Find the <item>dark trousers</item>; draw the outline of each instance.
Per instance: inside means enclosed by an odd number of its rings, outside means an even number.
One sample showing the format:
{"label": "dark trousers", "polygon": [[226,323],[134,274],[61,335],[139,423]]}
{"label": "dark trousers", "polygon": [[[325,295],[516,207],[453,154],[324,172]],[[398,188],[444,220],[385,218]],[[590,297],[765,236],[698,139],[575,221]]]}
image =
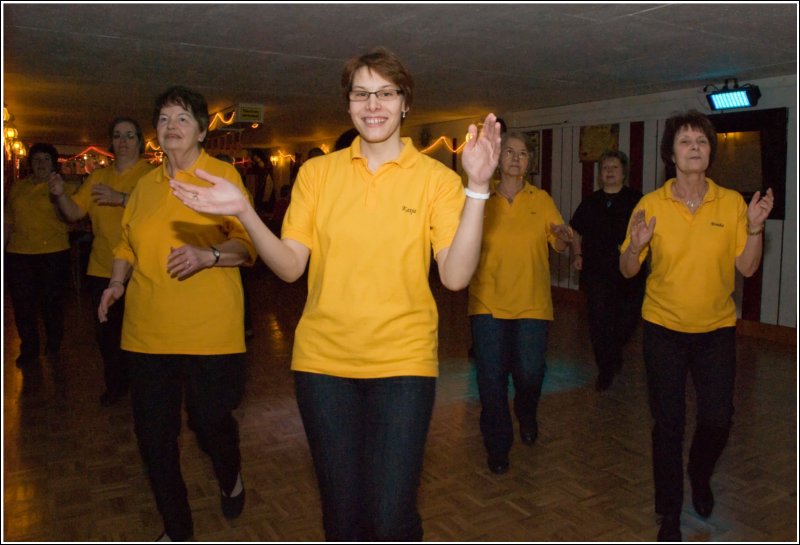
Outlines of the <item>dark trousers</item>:
{"label": "dark trousers", "polygon": [[328,541],[420,541],[424,535],[417,507],[417,494],[423,462],[425,444],[435,398],[435,377],[404,376],[378,379],[350,379],[311,373],[295,372],[296,395],[320,489],[325,534]]}
{"label": "dark trousers", "polygon": [[[124,297],[116,302],[108,309],[108,319],[105,323],[95,319],[95,337],[103,361],[105,389],[112,394],[124,394],[129,388],[128,363],[120,347],[122,324],[124,312],[125,301]],[[103,291],[108,287],[109,279],[93,276],[87,276],[87,285],[91,295],[92,306],[93,310],[98,308]]]}
{"label": "dark trousers", "polygon": [[69,250],[59,252],[40,254],[26,254],[6,253],[6,275],[14,312],[15,321],[20,340],[20,356],[18,361],[21,367],[36,360],[40,353],[39,316],[41,315],[46,335],[45,351],[50,354],[58,354],[64,335],[64,297],[69,275]]}
{"label": "dark trousers", "polygon": [[185,391],[189,427],[195,432],[200,448],[209,455],[221,490],[229,494],[234,488],[241,465],[238,425],[232,413],[241,401],[244,383],[244,354],[234,354],[210,356],[160,355],[126,352],[129,361],[135,431],[141,455],[146,466],[158,508],[163,520],[166,533],[174,541],[186,540],[193,535],[193,523],[185,486],[180,467],[179,439],[181,424],[181,403]]}
{"label": "dark trousers", "polygon": [[681,333],[644,321],[643,344],[651,413],[654,420],[652,435],[653,466],[656,513],[663,515],[676,515],[681,512],[683,500],[683,443],[685,423],[685,394],[687,374],[691,374],[697,401],[697,422],[690,452],[688,468],[691,478],[709,480],[727,441],[734,411],[733,402],[735,370],[736,365],[735,328],[727,327],[704,333]]}
{"label": "dark trousers", "polygon": [[489,455],[502,457],[507,455],[513,442],[514,433],[508,398],[508,378],[510,373],[514,384],[514,411],[522,429],[531,430],[537,428],[537,413],[546,367],[545,356],[547,344],[548,321],[535,319],[498,319],[489,314],[479,314],[470,316],[476,365],[477,381],[481,403],[480,426],[485,446]]}
{"label": "dark trousers", "polygon": [[640,320],[644,289],[643,282],[637,278],[629,280],[610,281],[606,279],[583,275],[581,279],[581,285],[587,297],[588,317],[591,340],[596,363],[600,376],[612,377],[621,367],[623,347],[630,338]]}

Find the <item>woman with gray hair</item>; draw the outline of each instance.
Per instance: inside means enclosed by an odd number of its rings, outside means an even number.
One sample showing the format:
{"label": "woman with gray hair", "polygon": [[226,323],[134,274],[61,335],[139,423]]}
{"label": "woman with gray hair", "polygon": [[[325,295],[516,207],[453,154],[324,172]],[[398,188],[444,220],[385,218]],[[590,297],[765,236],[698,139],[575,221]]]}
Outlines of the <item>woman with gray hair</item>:
{"label": "woman with gray hair", "polygon": [[510,371],[515,387],[514,410],[519,422],[521,442],[531,447],[538,435],[537,409],[544,377],[548,322],[553,320],[548,244],[559,253],[566,250],[572,238],[572,229],[565,224],[552,198],[544,191],[526,182],[531,152],[529,141],[523,134],[510,132],[502,136],[499,166],[500,179],[486,205],[480,260],[469,287],[468,312],[470,316],[481,406],[480,426],[488,456],[487,462],[490,472],[504,474],[509,468],[509,455],[514,435],[508,400],[508,376]]}

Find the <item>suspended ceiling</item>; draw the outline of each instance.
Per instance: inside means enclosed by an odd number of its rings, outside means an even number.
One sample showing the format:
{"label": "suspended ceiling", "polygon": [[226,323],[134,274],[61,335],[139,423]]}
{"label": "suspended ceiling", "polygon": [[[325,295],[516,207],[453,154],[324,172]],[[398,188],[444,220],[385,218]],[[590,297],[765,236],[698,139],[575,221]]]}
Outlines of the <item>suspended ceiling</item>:
{"label": "suspended ceiling", "polygon": [[482,116],[489,111],[510,112],[697,87],[735,77],[742,83],[758,78],[797,74],[797,5],[793,3],[616,3],[324,4],[149,4],[3,3],[3,97],[23,140],[68,145],[105,144],[108,121],[123,112],[140,120],[150,138],[154,135],[150,122],[154,97],[171,85],[182,84],[204,93],[212,113],[240,103],[264,104],[265,125],[247,137],[263,147],[332,139],[351,125],[338,88],[342,65],[349,57],[379,44],[391,48],[406,62],[416,81],[415,105],[406,123],[413,125]]}

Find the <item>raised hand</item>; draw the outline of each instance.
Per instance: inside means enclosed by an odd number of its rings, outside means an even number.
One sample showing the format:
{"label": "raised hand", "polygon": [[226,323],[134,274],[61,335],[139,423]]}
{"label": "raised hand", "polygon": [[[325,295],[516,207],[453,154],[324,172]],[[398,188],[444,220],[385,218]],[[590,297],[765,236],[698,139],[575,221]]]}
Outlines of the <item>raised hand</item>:
{"label": "raised hand", "polygon": [[64,181],[62,177],[56,172],[52,172],[48,179],[48,187],[49,191],[53,196],[58,197],[64,194]]}
{"label": "raised hand", "polygon": [[747,213],[748,217],[748,222],[751,228],[757,229],[763,226],[773,207],[774,203],[774,196],[771,188],[768,188],[763,198],[761,198],[761,194],[759,190],[754,194],[749,204]]}
{"label": "raised hand", "polygon": [[175,196],[188,207],[199,212],[220,215],[232,215],[237,217],[245,211],[249,205],[247,198],[243,193],[240,188],[221,177],[215,176],[201,169],[196,169],[194,175],[211,183],[211,187],[202,187],[173,179],[169,182]]}
{"label": "raised hand", "polygon": [[469,185],[473,190],[478,191],[488,192],[489,181],[494,172],[498,162],[500,150],[501,132],[500,124],[496,120],[496,116],[490,112],[486,117],[480,134],[475,124],[469,125],[467,141],[462,152],[462,165],[469,178]]}
{"label": "raised hand", "polygon": [[645,222],[645,211],[640,209],[634,213],[631,220],[630,233],[631,244],[635,250],[641,251],[651,240],[654,232],[656,221],[655,216],[651,217],[650,222]]}

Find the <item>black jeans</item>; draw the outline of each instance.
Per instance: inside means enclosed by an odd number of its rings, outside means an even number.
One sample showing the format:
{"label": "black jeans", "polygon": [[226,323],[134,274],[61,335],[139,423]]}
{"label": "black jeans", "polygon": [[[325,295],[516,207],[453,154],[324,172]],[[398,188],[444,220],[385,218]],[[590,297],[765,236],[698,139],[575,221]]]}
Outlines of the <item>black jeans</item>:
{"label": "black jeans", "polygon": [[651,413],[654,420],[652,435],[653,466],[656,513],[663,515],[677,515],[682,511],[683,495],[683,443],[685,423],[685,394],[687,374],[691,374],[697,401],[697,422],[689,459],[690,474],[703,479],[709,479],[727,441],[734,411],[733,400],[736,360],[735,327],[727,327],[704,333],[681,333],[644,321],[643,344]]}
{"label": "black jeans", "polygon": [[[121,333],[125,302],[124,297],[117,301],[108,309],[108,318],[107,322],[101,322],[95,318],[95,337],[103,360],[105,388],[110,394],[123,394],[128,390],[129,382],[128,363],[120,347]],[[95,276],[87,276],[87,285],[91,295],[92,307],[96,313],[103,291],[108,287],[109,279]]]}
{"label": "black jeans", "polygon": [[40,254],[28,254],[6,253],[6,269],[9,292],[11,296],[16,326],[20,339],[20,353],[19,362],[22,367],[37,360],[40,354],[39,315],[41,315],[46,335],[45,351],[49,353],[58,353],[64,336],[64,297],[69,277],[69,249],[59,252]]}
{"label": "black jeans", "polygon": [[189,427],[195,432],[199,445],[210,457],[220,488],[227,493],[233,490],[241,466],[238,425],[232,413],[242,400],[244,381],[244,354],[204,356],[182,355],[161,355],[125,352],[129,359],[135,431],[141,455],[146,466],[158,508],[163,520],[166,533],[174,541],[184,541],[193,535],[193,526],[186,488],[181,472],[178,440],[181,426],[181,402],[185,391]]}
{"label": "black jeans", "polygon": [[435,398],[436,379],[431,377],[405,376],[375,379],[349,379],[314,373],[295,372],[296,395],[320,489],[325,533],[327,541],[420,541],[424,535],[417,507],[417,493],[423,463],[425,444]]}
{"label": "black jeans", "polygon": [[622,364],[622,352],[624,346],[630,338],[640,320],[644,289],[643,279],[637,277],[629,280],[610,280],[583,274],[581,278],[582,287],[586,293],[590,334],[596,365],[601,376],[613,376]]}

